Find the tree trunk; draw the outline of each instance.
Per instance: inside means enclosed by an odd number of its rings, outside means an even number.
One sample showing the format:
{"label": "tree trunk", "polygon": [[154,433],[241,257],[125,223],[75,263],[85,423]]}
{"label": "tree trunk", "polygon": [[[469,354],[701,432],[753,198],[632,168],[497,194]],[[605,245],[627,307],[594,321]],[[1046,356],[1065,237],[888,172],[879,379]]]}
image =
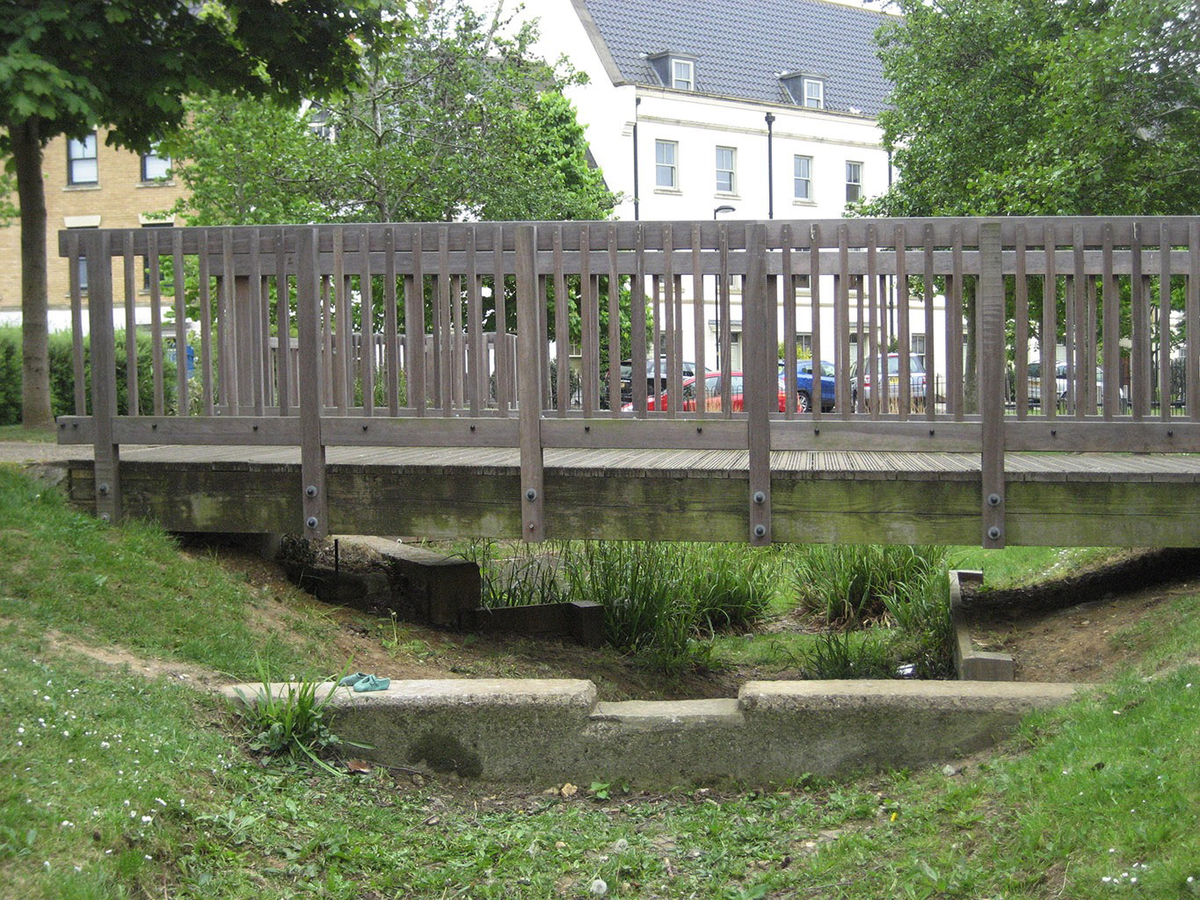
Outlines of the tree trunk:
{"label": "tree trunk", "polygon": [[42,170],[42,144],[37,119],[31,119],[10,127],[10,137],[17,176],[20,211],[22,287],[22,345],[23,363],[22,420],[25,427],[46,427],[53,423],[50,396],[48,337],[48,306],[45,191]]}

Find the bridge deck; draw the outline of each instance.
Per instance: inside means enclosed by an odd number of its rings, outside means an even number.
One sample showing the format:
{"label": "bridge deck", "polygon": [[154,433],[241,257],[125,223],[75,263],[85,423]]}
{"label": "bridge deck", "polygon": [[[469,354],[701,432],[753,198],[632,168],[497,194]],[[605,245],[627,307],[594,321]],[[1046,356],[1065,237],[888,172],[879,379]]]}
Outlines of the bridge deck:
{"label": "bridge deck", "polygon": [[[979,454],[943,452],[772,451],[772,538],[780,542],[978,543],[980,538],[981,466]],[[749,459],[746,451],[696,450],[546,450],[544,494],[547,538],[745,540],[749,514]],[[1005,456],[1005,513],[1009,542],[1035,545],[1200,546],[1200,455],[1010,453]],[[331,530],[338,533],[416,534],[431,538],[467,536],[517,538],[521,535],[520,453],[516,449],[329,447],[326,455]],[[120,453],[124,512],[153,518],[178,531],[299,531],[301,451],[291,447],[125,446]],[[83,506],[95,502],[90,459],[70,462],[72,497]]]}

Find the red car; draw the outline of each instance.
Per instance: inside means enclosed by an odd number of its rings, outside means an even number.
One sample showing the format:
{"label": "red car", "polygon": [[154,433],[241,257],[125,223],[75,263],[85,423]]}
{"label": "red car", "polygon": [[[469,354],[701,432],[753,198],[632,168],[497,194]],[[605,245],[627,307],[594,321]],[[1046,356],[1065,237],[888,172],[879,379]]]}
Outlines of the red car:
{"label": "red car", "polygon": [[[703,403],[704,410],[712,412],[722,412],[722,390],[726,376],[719,372],[705,374],[701,387],[697,388],[698,377],[685,379],[682,386],[683,399],[680,409],[685,412],[697,411],[699,403]],[[729,374],[730,403],[732,412],[744,412],[743,387],[743,372],[734,372]],[[658,397],[649,397],[647,401],[647,410],[666,410],[671,407],[668,395],[665,391]],[[781,413],[785,408],[785,388],[781,379],[778,394],[778,409]],[[632,403],[628,403],[623,406],[623,410],[630,411],[634,408]]]}

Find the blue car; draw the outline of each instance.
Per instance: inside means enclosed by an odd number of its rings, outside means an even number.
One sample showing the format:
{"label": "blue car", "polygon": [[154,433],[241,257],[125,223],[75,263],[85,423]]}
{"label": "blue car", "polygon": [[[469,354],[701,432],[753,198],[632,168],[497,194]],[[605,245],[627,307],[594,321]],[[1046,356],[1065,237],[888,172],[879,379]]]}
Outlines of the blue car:
{"label": "blue car", "polygon": [[[796,382],[797,398],[797,411],[808,412],[813,408],[814,388],[813,384],[814,374],[814,361],[810,359],[797,360]],[[835,403],[835,370],[832,362],[820,361],[820,399],[822,412],[833,410]]]}

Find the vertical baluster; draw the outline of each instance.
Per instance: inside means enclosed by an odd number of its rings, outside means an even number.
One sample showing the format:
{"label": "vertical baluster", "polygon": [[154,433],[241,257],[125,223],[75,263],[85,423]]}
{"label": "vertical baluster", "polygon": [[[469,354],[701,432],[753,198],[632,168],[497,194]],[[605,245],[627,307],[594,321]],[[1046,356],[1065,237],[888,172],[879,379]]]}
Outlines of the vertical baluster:
{"label": "vertical baluster", "polygon": [[364,414],[369,417],[374,415],[374,393],[376,353],[373,316],[373,288],[370,255],[370,231],[365,225],[359,229],[359,246],[360,288],[359,292],[360,332],[360,359]]}
{"label": "vertical baluster", "polygon": [[1019,223],[1016,228],[1014,289],[1015,351],[1015,397],[1016,415],[1019,420],[1026,419],[1028,412],[1028,351],[1029,337],[1028,292],[1026,254],[1027,242],[1025,224]]}
{"label": "vertical baluster", "polygon": [[510,357],[507,324],[504,266],[503,235],[503,226],[497,225],[493,230],[493,288],[495,331],[495,351],[497,407],[501,416],[507,416],[512,396],[511,387],[513,383],[513,365]]}
{"label": "vertical baluster", "polygon": [[424,416],[427,409],[425,315],[423,256],[423,233],[420,226],[415,226],[411,232],[411,275],[405,280],[405,343],[406,373],[408,392],[408,405],[414,409],[416,417]]}
{"label": "vertical baluster", "polygon": [[171,229],[172,237],[173,284],[175,323],[177,414],[181,416],[187,416],[189,407],[188,394],[187,351],[187,320],[185,296],[185,282],[184,259],[182,245],[183,233],[177,229]]}
{"label": "vertical baluster", "polygon": [[[70,300],[71,304],[74,414],[80,416],[87,416],[86,376],[82,313],[82,293],[80,281],[80,269],[82,257],[80,251],[78,230],[68,230],[67,237]],[[130,357],[126,359],[132,362],[132,367],[136,370],[136,356]]]}
{"label": "vertical baluster", "polygon": [[555,300],[556,392],[558,417],[566,417],[570,402],[569,337],[569,301],[563,261],[563,232],[562,225],[553,227],[552,234],[553,287]]}
{"label": "vertical baluster", "polygon": [[691,232],[691,251],[692,273],[691,279],[693,323],[694,336],[692,349],[695,375],[694,392],[696,399],[696,414],[703,418],[706,406],[703,396],[705,379],[703,374],[707,371],[705,308],[703,262],[701,246],[701,230],[698,223],[694,223]]}
{"label": "vertical baluster", "polygon": [[[292,396],[291,385],[290,292],[286,248],[286,236],[283,227],[275,230],[276,338],[276,351],[274,361],[274,368],[279,415],[288,416],[291,412]],[[318,316],[320,311],[318,306],[317,311]]]}
{"label": "vertical baluster", "polygon": [[436,405],[445,417],[453,414],[453,400],[452,359],[453,353],[452,330],[450,311],[450,286],[448,228],[444,225],[438,227],[438,271],[436,277],[436,311],[433,317],[434,337],[434,379],[437,386]]}
{"label": "vertical baluster", "polygon": [[[1101,400],[1103,417],[1110,421],[1119,410],[1120,396],[1120,300],[1113,264],[1114,235],[1111,223],[1105,223],[1103,237],[1103,299],[1102,338],[1104,378],[1103,396]],[[1094,385],[1095,375],[1089,379]]]}
{"label": "vertical baluster", "polygon": [[[591,253],[591,234],[589,225],[581,225],[579,231],[580,274],[581,376],[581,398],[584,417],[594,417],[597,404],[596,386],[598,381],[599,337],[598,290],[592,270]],[[567,376],[569,388],[569,370]]]}
{"label": "vertical baluster", "polygon": [[[783,224],[781,232],[781,263],[783,290],[783,367],[782,378],[785,419],[791,420],[796,416],[798,389],[796,333],[796,286],[792,268],[793,262],[792,249],[792,232],[790,224]],[[814,360],[812,385],[810,391],[813,405],[820,405],[820,366]]]}
{"label": "vertical baluster", "polygon": [[934,244],[933,225],[927,224],[924,230],[924,287],[923,296],[925,331],[924,365],[925,373],[924,403],[926,418],[932,420],[936,412],[937,382],[934,362],[937,358],[934,307]]}
{"label": "vertical baluster", "polygon": [[635,271],[632,281],[631,306],[631,398],[636,415],[640,418],[646,417],[647,395],[646,380],[644,376],[646,369],[646,341],[647,337],[645,275],[645,248],[646,238],[644,225],[638,223],[636,227],[635,248]]}
{"label": "vertical baluster", "polygon": [[89,277],[89,304],[90,358],[92,370],[92,410],[94,426],[94,472],[96,512],[105,521],[116,523],[121,519],[122,501],[120,474],[120,454],[114,432],[117,405],[111,247],[109,234],[103,231],[86,236],[84,249]]}
{"label": "vertical baluster", "polygon": [[1149,415],[1152,383],[1151,333],[1149,291],[1149,278],[1143,271],[1143,223],[1139,222],[1133,224],[1131,242],[1131,265],[1130,280],[1131,312],[1131,335],[1130,396],[1132,416],[1139,420]]}
{"label": "vertical baluster", "polygon": [[245,334],[239,328],[240,359],[239,368],[246,376],[244,396],[252,397],[253,413],[260,416],[264,413],[264,387],[261,361],[265,338],[262,316],[263,299],[261,262],[258,229],[249,230],[249,277],[239,278],[237,283],[244,291],[239,312],[239,322],[245,322],[247,326]]}
{"label": "vertical baluster", "polygon": [[956,421],[963,421],[965,417],[965,404],[963,288],[964,283],[963,236],[961,225],[953,225],[951,230],[952,250],[952,275],[947,288],[949,309],[948,317],[953,323],[953,331],[948,330],[948,398]]}
{"label": "vertical baluster", "polygon": [[618,234],[615,226],[609,225],[607,234],[609,285],[608,298],[608,358],[607,393],[611,417],[619,417],[622,405],[620,393],[620,363],[622,359],[620,301],[620,287]]}
{"label": "vertical baluster", "polygon": [[[728,222],[721,222],[718,226],[718,247],[720,262],[717,283],[717,293],[719,309],[717,343],[719,356],[718,368],[724,375],[719,381],[721,395],[720,408],[725,416],[729,416],[731,403],[730,374],[733,369],[731,357],[732,351],[731,301],[730,294],[731,279],[730,270]],[[698,404],[703,393],[703,402],[707,404],[708,400],[706,379],[704,392],[697,391]]]}
{"label": "vertical baluster", "polygon": [[[850,321],[849,314],[851,279],[849,268],[848,226],[844,224],[837,227],[838,241],[838,273],[835,285],[835,329],[834,338],[835,366],[838,372],[848,372],[853,362],[850,352]],[[838,404],[840,416],[848,419],[852,414],[851,403]]]}
{"label": "vertical baluster", "polygon": [[1188,237],[1188,256],[1189,262],[1185,313],[1186,345],[1184,356],[1186,363],[1185,381],[1187,396],[1187,413],[1193,421],[1200,420],[1200,222],[1193,219],[1189,224]]}
{"label": "vertical baluster", "polygon": [[[911,343],[910,328],[910,305],[909,301],[910,287],[907,272],[907,241],[905,225],[898,225],[895,229],[896,236],[897,274],[898,391],[897,398],[897,411],[902,422],[907,419],[911,401],[911,371],[909,356]],[[885,359],[879,386],[889,399],[889,412],[890,408],[891,389],[889,372],[890,368]]]}
{"label": "vertical baluster", "polygon": [[[809,262],[810,296],[811,346],[814,367],[818,367],[823,356],[821,318],[821,265],[820,261],[822,237],[821,224],[815,223],[811,226],[809,238],[810,242]],[[850,390],[848,368],[840,361],[835,358],[835,385],[836,397],[835,404],[838,410],[844,411],[849,404]],[[816,403],[813,410],[814,421],[819,422],[822,416],[820,405]]]}
{"label": "vertical baluster", "polygon": [[122,260],[123,266],[126,369],[127,414],[135,416],[140,414],[140,376],[138,362],[136,313],[137,296],[136,273],[133,234],[132,230],[125,230],[123,237]]}
{"label": "vertical baluster", "polygon": [[335,226],[333,230],[333,267],[332,288],[334,292],[335,316],[335,347],[336,359],[334,365],[334,405],[339,416],[345,416],[352,402],[354,373],[352,357],[351,336],[352,322],[348,286],[348,277],[345,271],[345,226]]}
{"label": "vertical baluster", "polygon": [[388,414],[393,417],[398,416],[400,407],[400,396],[399,389],[401,377],[400,362],[397,282],[397,245],[396,226],[390,225],[384,229],[384,294],[385,314],[384,318]]}
{"label": "vertical baluster", "polygon": [[[680,361],[677,351],[677,333],[680,326],[676,316],[675,283],[673,260],[674,239],[672,223],[665,223],[662,231],[663,249],[662,256],[664,269],[662,278],[664,307],[663,312],[664,327],[663,332],[666,354],[666,390],[669,398],[668,415],[674,419],[681,403],[681,392]],[[658,363],[659,352],[656,347],[655,364],[655,375],[656,393],[661,396]]]}
{"label": "vertical baluster", "polygon": [[[869,318],[867,355],[858,368],[856,373],[860,379],[869,368],[874,366],[880,352],[880,320],[887,320],[883,305],[884,301],[883,278],[878,272],[878,235],[876,225],[870,223],[867,227],[867,273],[869,296]],[[856,407],[857,413],[868,409],[865,397],[860,394]],[[879,415],[878,404],[872,403],[869,407],[871,418],[877,419]],[[814,359],[814,364],[820,362]]]}
{"label": "vertical baluster", "polygon": [[162,337],[161,283],[160,264],[157,229],[150,229],[147,234],[148,242],[148,260],[150,287],[152,345],[153,401],[153,413],[156,417],[165,415],[164,390],[164,371]]}
{"label": "vertical baluster", "polygon": [[468,335],[470,390],[470,412],[473,417],[478,417],[484,407],[488,405],[487,398],[486,347],[482,322],[481,280],[477,270],[477,226],[472,226],[467,230],[466,243],[467,264],[465,277],[468,293]]}
{"label": "vertical baluster", "polygon": [[199,285],[198,294],[200,310],[201,346],[200,350],[202,387],[204,399],[204,415],[210,417],[215,414],[215,397],[213,373],[212,340],[211,254],[208,230],[201,230],[199,234]]}
{"label": "vertical baluster", "polygon": [[1039,346],[1040,373],[1039,402],[1042,414],[1052,419],[1056,414],[1057,404],[1056,370],[1057,322],[1057,245],[1054,226],[1048,223],[1044,230],[1045,275],[1043,285],[1042,337]]}
{"label": "vertical baluster", "polygon": [[[1158,343],[1159,365],[1159,390],[1160,418],[1165,421],[1169,420],[1172,412],[1171,379],[1171,246],[1169,223],[1164,222],[1160,224],[1159,239],[1159,326]],[[1194,341],[1189,342],[1195,351]]]}

